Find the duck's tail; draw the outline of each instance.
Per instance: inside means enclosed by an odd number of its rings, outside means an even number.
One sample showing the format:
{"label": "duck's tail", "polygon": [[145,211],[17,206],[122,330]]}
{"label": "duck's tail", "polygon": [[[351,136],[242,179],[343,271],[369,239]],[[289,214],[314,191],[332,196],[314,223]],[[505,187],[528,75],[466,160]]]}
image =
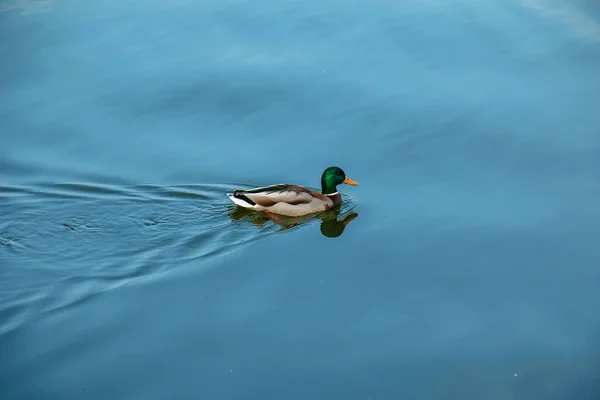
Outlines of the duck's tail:
{"label": "duck's tail", "polygon": [[246,207],[246,208],[255,206],[257,204],[249,198],[243,194],[243,191],[239,190],[238,190],[233,193],[227,193],[227,195],[233,203],[242,207]]}

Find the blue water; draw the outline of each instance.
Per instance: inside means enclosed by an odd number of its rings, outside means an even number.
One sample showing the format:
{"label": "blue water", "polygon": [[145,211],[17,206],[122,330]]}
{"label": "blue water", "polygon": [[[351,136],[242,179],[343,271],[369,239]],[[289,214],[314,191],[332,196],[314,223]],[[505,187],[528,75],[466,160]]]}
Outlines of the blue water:
{"label": "blue water", "polygon": [[[0,399],[8,399],[468,399],[597,399],[600,358],[600,206],[600,6],[586,0],[422,1],[154,1],[0,0]],[[303,220],[281,221],[235,209],[225,192],[282,182],[319,187],[320,174],[328,165],[339,165],[360,187],[342,186],[344,201],[340,210]]]}

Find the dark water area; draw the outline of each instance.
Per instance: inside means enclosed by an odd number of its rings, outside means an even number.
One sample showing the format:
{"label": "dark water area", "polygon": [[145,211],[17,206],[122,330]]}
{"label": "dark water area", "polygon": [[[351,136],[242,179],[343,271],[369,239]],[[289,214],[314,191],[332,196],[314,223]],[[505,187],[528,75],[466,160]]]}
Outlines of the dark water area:
{"label": "dark water area", "polygon": [[[0,399],[149,399],[182,398],[241,399],[597,399],[600,395],[600,227],[600,7],[594,1],[516,0],[490,2],[440,1],[170,1],[0,1]],[[224,193],[281,182],[318,187],[321,174],[328,165],[339,165],[360,187],[341,186],[342,208],[307,218],[273,218],[235,208]]]}

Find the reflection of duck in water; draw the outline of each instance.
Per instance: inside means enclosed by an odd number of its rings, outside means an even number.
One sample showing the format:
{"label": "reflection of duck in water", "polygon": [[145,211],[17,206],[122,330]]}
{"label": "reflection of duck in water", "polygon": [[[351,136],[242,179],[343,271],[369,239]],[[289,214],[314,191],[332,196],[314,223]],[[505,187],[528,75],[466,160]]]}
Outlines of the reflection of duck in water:
{"label": "reflection of duck in water", "polygon": [[344,183],[358,187],[358,183],[347,177],[342,169],[337,167],[329,167],[322,174],[321,183],[322,193],[313,191],[305,187],[291,184],[278,184],[247,190],[237,190],[233,194],[227,193],[228,197],[237,205],[244,208],[276,214],[297,217],[316,213],[332,209],[341,204],[341,196],[336,186]]}
{"label": "reflection of duck in water", "polygon": [[[272,221],[280,226],[281,231],[286,230],[306,224],[313,220],[321,219],[321,232],[324,236],[334,238],[338,237],[343,233],[346,226],[359,215],[356,212],[342,213],[340,208],[336,208],[319,214],[314,214],[296,217],[280,216],[275,216],[270,214],[258,213],[243,208],[235,207],[231,207],[229,214],[230,218],[235,221],[241,221],[246,220],[260,228],[264,228],[267,221]],[[344,216],[341,220],[337,220],[340,215]]]}

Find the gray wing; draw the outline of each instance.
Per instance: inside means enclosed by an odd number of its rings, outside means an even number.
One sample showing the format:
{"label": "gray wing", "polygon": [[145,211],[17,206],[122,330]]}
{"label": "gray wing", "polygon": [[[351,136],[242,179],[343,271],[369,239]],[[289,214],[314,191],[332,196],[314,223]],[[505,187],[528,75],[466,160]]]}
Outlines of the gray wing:
{"label": "gray wing", "polygon": [[294,185],[282,184],[278,184],[245,191],[238,191],[234,193],[234,196],[242,198],[242,196],[247,198],[258,205],[265,207],[270,207],[278,203],[286,203],[292,205],[307,204],[312,202],[315,198],[309,189]]}

